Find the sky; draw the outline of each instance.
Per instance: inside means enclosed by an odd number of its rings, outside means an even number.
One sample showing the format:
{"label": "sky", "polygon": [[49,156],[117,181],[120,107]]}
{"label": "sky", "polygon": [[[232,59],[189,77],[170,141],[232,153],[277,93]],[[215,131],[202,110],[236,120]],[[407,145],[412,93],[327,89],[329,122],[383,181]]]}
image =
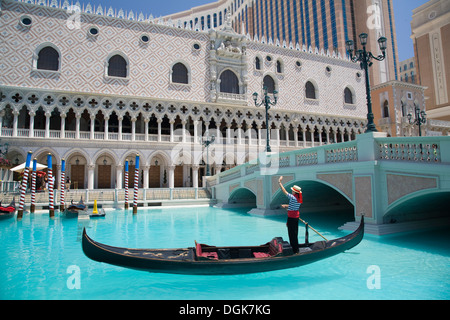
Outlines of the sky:
{"label": "sky", "polygon": [[[152,14],[155,17],[162,16],[187,10],[193,7],[199,6],[204,4],[216,2],[215,0],[128,0],[80,0],[80,3],[90,3],[95,6],[100,5],[107,8],[111,7],[118,10],[123,9],[128,11],[133,10],[134,14],[142,12],[146,15]],[[398,53],[398,60],[402,61],[414,56],[413,43],[410,38],[411,32],[410,24],[412,17],[412,10],[427,2],[427,0],[392,0],[394,5],[394,9],[396,25]]]}

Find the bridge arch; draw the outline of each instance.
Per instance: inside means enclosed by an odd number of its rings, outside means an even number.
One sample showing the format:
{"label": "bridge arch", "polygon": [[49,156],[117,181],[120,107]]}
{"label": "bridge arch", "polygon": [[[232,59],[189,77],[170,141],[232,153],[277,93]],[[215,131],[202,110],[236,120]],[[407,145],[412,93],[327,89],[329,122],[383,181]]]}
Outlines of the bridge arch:
{"label": "bridge arch", "polygon": [[390,205],[387,209],[383,217],[383,223],[387,224],[394,223],[440,218],[445,216],[450,217],[450,212],[448,204],[448,200],[450,197],[450,191],[434,190],[428,190],[421,192],[415,192],[401,198]]}
{"label": "bridge arch", "polygon": [[239,188],[237,188],[232,191],[228,199],[228,203],[231,204],[235,204],[245,206],[251,206],[256,207],[256,194],[251,190],[247,188],[243,187]]}
{"label": "bridge arch", "polygon": [[[283,185],[289,193],[292,186],[297,185],[302,188],[303,200],[302,211],[307,212],[320,211],[344,210],[354,212],[354,204],[353,200],[348,198],[348,196],[334,186],[323,181],[305,180],[300,181],[296,180]],[[288,204],[286,197],[279,188],[274,194],[270,206],[271,209],[277,209],[281,208],[281,204]]]}

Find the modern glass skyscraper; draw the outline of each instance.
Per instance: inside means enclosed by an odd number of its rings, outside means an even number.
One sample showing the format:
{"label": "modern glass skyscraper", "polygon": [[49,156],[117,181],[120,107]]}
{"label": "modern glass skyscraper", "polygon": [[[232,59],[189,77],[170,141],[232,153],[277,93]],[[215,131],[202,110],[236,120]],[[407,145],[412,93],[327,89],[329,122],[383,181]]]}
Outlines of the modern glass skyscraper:
{"label": "modern glass skyscraper", "polygon": [[228,14],[232,20],[232,24],[235,31],[242,34],[247,34],[252,38],[257,37],[261,40],[263,36],[265,41],[274,43],[278,40],[281,45],[306,47],[314,52],[316,48],[321,51],[345,55],[345,42],[350,39],[359,44],[358,35],[363,32],[369,35],[368,49],[374,53],[378,53],[378,45],[376,40],[381,36],[385,36],[388,40],[387,59],[381,63],[374,64],[371,70],[371,83],[375,85],[381,83],[392,80],[399,80],[397,72],[398,60],[393,5],[392,0],[220,0],[216,2],[164,17],[179,22],[193,29],[215,29],[223,25]]}

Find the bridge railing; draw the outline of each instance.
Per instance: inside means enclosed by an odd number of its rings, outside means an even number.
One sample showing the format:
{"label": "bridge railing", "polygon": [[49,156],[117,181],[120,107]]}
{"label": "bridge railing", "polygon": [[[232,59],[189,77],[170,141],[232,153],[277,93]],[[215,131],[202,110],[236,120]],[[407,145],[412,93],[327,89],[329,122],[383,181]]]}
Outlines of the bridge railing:
{"label": "bridge railing", "polygon": [[395,138],[380,138],[376,139],[378,148],[379,158],[381,160],[404,161],[413,162],[436,163],[449,162],[448,153],[449,141],[450,137],[397,137]]}
{"label": "bridge railing", "polygon": [[[216,176],[210,178],[215,179],[214,185],[231,181],[241,177],[247,176],[270,166],[274,168],[297,167],[326,164],[371,161],[394,161],[432,163],[450,163],[450,137],[446,136],[430,137],[387,137],[382,133],[366,134],[357,136],[356,140],[310,148],[296,150],[284,153],[260,154],[260,158],[239,166],[233,168],[221,173]],[[273,175],[277,171],[272,171]]]}

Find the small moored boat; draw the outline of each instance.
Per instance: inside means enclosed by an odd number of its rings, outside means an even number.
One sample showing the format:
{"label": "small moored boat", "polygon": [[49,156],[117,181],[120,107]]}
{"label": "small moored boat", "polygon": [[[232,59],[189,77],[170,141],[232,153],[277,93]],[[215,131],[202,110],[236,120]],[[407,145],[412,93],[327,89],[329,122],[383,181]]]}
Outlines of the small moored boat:
{"label": "small moored boat", "polygon": [[87,207],[84,203],[82,197],[79,202],[77,204],[73,204],[73,200],[72,202],[65,210],[63,213],[66,217],[77,217],[79,213],[80,214],[87,214]]}
{"label": "small moored boat", "polygon": [[176,249],[132,249],[109,246],[92,240],[83,229],[82,246],[85,255],[93,260],[123,267],[145,271],[161,273],[209,275],[256,273],[297,267],[318,261],[336,255],[352,248],[360,243],[364,235],[364,218],[362,217],[361,222],[357,230],[344,237],[332,240],[301,244],[299,253],[294,254],[289,243],[279,238],[275,238],[266,244],[259,246],[220,247],[212,246],[196,243],[195,247]]}
{"label": "small moored boat", "polygon": [[16,211],[15,200],[15,198],[13,198],[12,202],[7,206],[3,206],[0,201],[0,219],[7,219],[13,217]]}

